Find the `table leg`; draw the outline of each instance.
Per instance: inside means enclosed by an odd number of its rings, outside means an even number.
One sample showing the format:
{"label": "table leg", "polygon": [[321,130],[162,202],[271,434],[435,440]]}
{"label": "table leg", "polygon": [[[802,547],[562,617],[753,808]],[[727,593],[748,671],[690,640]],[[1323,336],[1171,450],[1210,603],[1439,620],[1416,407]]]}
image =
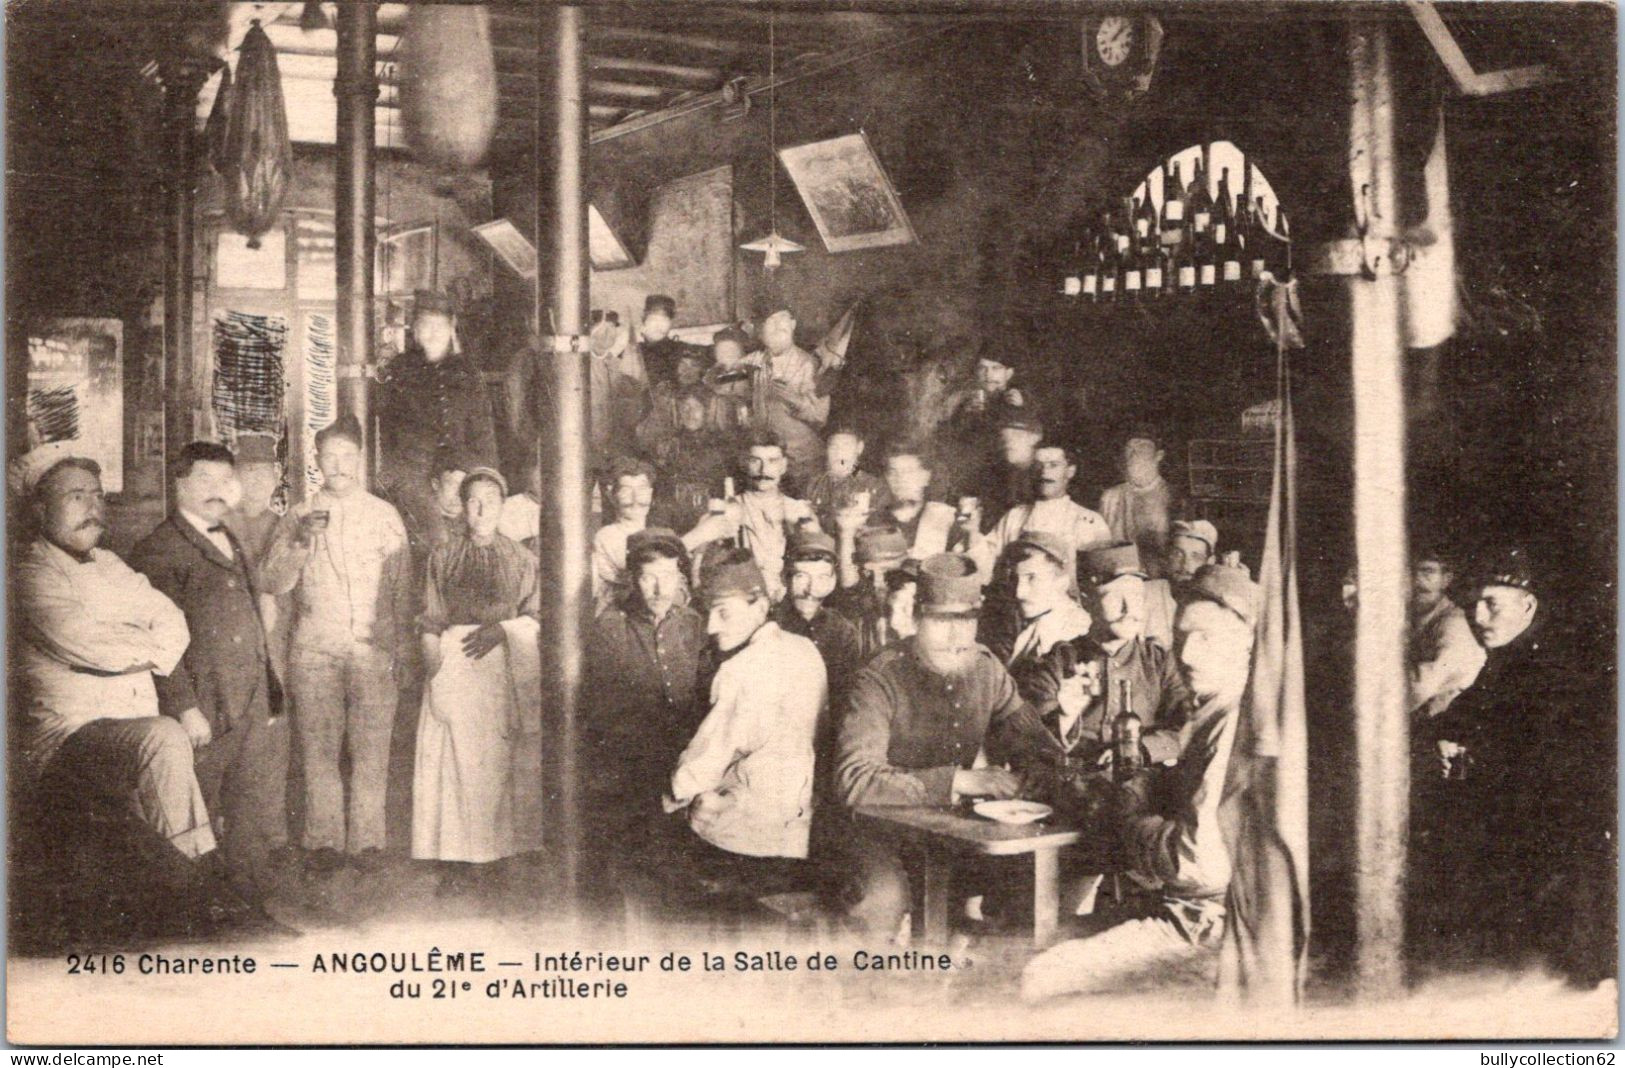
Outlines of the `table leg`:
{"label": "table leg", "polygon": [[1055,848],[1034,850],[1033,937],[1035,948],[1043,950],[1055,941],[1058,925],[1059,903],[1059,850]]}
{"label": "table leg", "polygon": [[931,850],[927,850],[923,864],[923,935],[927,944],[933,947],[946,945],[948,937],[949,868],[943,857]]}

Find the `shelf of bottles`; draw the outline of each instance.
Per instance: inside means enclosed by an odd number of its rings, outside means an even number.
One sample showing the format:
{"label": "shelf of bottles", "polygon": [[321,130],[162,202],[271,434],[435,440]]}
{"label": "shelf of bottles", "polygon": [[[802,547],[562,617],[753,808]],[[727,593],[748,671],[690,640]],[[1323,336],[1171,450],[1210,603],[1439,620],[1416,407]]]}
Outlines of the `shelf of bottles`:
{"label": "shelf of bottles", "polygon": [[1130,195],[1102,209],[1096,217],[1075,219],[1062,295],[1087,304],[1138,303],[1229,292],[1249,299],[1266,271],[1283,280],[1291,276],[1292,255],[1289,223],[1264,175],[1231,142],[1223,141],[1191,147],[1160,162]]}

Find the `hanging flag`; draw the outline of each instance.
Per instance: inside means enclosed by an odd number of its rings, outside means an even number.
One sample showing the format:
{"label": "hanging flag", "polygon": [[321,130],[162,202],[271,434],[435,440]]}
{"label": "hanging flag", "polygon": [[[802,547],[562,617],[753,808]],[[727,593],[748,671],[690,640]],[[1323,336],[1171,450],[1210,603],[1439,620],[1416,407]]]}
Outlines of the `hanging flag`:
{"label": "hanging flag", "polygon": [[1406,345],[1410,348],[1429,348],[1439,345],[1455,333],[1458,305],[1453,218],[1451,213],[1447,146],[1442,103],[1438,108],[1433,145],[1423,169],[1423,189],[1427,214],[1421,224],[1410,229],[1406,236],[1412,257],[1402,277],[1405,306]]}
{"label": "hanging flag", "polygon": [[1221,992],[1257,1003],[1290,1007],[1301,999],[1306,976],[1309,927],[1307,737],[1301,619],[1297,596],[1296,551],[1295,448],[1288,352],[1289,325],[1287,301],[1275,302],[1277,317],[1272,334],[1277,339],[1279,416],[1275,429],[1274,467],[1265,544],[1259,572],[1262,606],[1256,634],[1251,675],[1226,788],[1223,818],[1233,863],[1220,972]]}

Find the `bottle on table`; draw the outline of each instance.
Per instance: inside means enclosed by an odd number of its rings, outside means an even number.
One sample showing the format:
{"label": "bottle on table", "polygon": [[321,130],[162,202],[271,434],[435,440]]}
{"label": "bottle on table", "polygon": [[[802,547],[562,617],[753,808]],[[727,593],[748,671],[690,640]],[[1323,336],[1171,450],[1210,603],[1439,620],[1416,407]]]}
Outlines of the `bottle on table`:
{"label": "bottle on table", "polygon": [[1112,722],[1113,778],[1118,781],[1127,780],[1143,769],[1145,763],[1142,746],[1143,722],[1134,710],[1132,694],[1132,679],[1119,679],[1117,683],[1117,712]]}

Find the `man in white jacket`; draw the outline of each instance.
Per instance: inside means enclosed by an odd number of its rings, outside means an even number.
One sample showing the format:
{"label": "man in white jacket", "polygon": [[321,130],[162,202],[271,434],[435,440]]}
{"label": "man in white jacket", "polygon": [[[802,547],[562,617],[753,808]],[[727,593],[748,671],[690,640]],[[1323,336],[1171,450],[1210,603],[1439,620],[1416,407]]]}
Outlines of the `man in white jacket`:
{"label": "man in white jacket", "polygon": [[708,629],[723,660],[711,686],[710,711],[679,759],[664,806],[668,813],[687,810],[687,833],[675,834],[669,862],[711,890],[729,889],[761,894],[787,890],[803,873],[813,812],[814,742],[827,700],[826,668],[812,640],[785,632],[768,618],[771,603],[758,566],[742,557],[717,564],[707,576]]}

